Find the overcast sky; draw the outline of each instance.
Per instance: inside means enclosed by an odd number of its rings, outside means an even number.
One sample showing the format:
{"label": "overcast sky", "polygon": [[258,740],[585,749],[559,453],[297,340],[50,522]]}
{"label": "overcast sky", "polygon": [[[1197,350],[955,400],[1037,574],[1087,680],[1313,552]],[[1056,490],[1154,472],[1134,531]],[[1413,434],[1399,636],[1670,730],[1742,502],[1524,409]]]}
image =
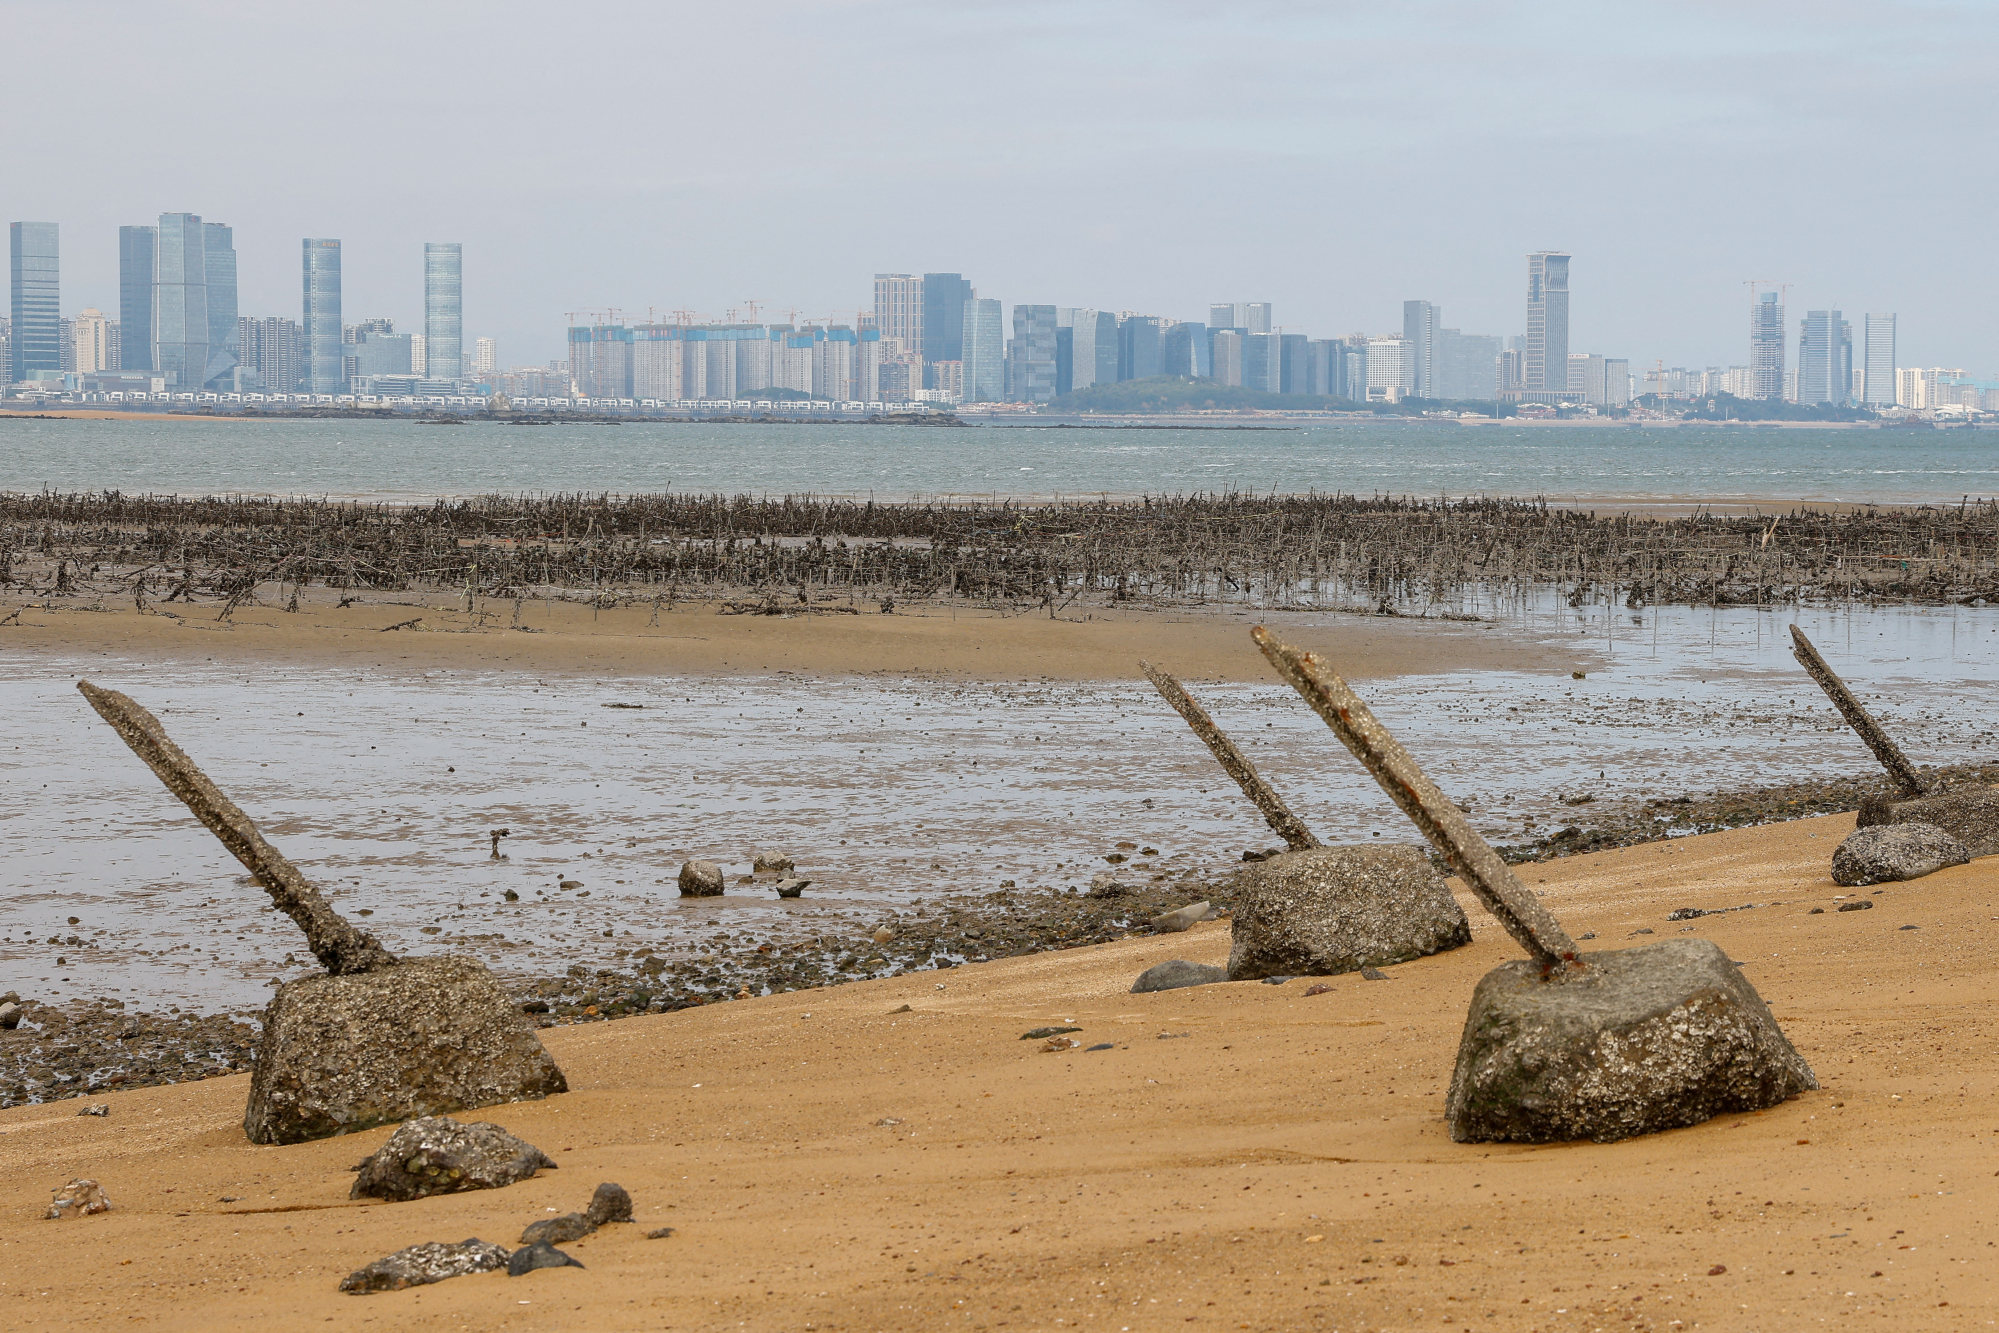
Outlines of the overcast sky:
{"label": "overcast sky", "polygon": [[1284,328],[1321,335],[1398,328],[1405,297],[1439,301],[1446,325],[1489,334],[1523,330],[1525,251],[1572,251],[1573,349],[1695,366],[1745,361],[1747,279],[1789,282],[1792,323],[1809,307],[1900,313],[1901,361],[1999,372],[1994,225],[1999,6],[1987,0],[1665,0],[1647,4],[1288,0],[826,0],[260,4],[0,0],[0,216],[61,223],[63,307],[116,309],[116,226],[183,209],[235,226],[243,314],[298,314],[301,236],[343,239],[346,317],[421,318],[421,242],[463,241],[465,337],[497,336],[503,365],[561,356],[567,312],[608,307],[721,315],[747,298],[816,318],[866,307],[874,271],[962,270],[984,296],[1204,318],[1210,300],[1271,300]]}

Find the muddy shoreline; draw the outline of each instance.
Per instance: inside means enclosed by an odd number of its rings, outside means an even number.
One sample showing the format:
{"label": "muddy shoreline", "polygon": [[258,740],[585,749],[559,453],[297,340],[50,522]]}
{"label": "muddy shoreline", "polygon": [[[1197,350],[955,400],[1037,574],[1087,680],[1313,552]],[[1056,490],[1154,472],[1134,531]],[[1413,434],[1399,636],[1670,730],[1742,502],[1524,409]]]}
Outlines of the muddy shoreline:
{"label": "muddy shoreline", "polygon": [[[1117,887],[1087,891],[1003,886],[985,893],[938,894],[880,918],[893,937],[881,942],[856,930],[794,935],[718,930],[693,951],[643,948],[615,967],[576,963],[561,975],[522,977],[501,973],[503,985],[539,1027],[598,1022],[866,980],[948,970],[969,963],[1095,945],[1150,933],[1149,919],[1203,898],[1224,915],[1231,908],[1233,869],[1281,849],[1273,839],[1201,868],[1155,868],[1144,847],[1125,848],[1101,873]],[[96,1092],[191,1081],[250,1069],[258,1035],[254,1015],[140,1011],[114,999],[50,1006],[22,995],[20,1028],[0,1033],[0,1107],[87,1098]],[[1537,839],[1501,846],[1505,860],[1523,864],[1713,832],[1849,811],[1886,784],[1878,774],[1864,771],[1830,779],[1622,802],[1582,802],[1570,822]],[[1948,783],[1999,783],[1999,764],[1967,764],[1929,770]],[[1712,909],[1729,904],[1660,899],[1659,918],[1685,908]],[[768,881],[736,891],[768,893]]]}

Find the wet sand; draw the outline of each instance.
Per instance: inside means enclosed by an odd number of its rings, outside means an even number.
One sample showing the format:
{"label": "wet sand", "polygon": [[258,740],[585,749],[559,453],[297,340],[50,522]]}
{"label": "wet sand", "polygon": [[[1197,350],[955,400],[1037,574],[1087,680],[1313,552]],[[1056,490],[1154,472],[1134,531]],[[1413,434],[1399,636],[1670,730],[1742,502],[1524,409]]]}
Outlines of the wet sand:
{"label": "wet sand", "polygon": [[[71,1104],[0,1111],[0,1321],[13,1328],[283,1329],[370,1324],[401,1329],[1164,1329],[1795,1329],[1862,1320],[1908,1330],[1982,1327],[1999,1312],[1999,1279],[1985,1222],[1999,1202],[1988,1100],[1999,1079],[1999,1042],[1977,1022],[1999,989],[1990,943],[1999,859],[1876,890],[1836,890],[1824,868],[1850,817],[1831,817],[1575,858],[1528,871],[1570,928],[1612,948],[1685,933],[1713,938],[1737,958],[1826,1086],[1778,1108],[1614,1145],[1454,1145],[1440,1112],[1466,1000],[1478,976],[1516,950],[1475,907],[1473,945],[1308,997],[1304,980],[1128,995],[1131,976],[1168,956],[1221,961],[1227,926],[546,1033],[575,1090],[553,1100],[479,1111],[550,1152],[561,1168],[507,1189],[390,1205],[349,1203],[350,1168],[386,1131],[288,1148],[250,1147],[239,1130],[247,1077],[108,1095],[108,1118],[78,1118]],[[525,1223],[580,1207],[601,1179],[630,1189],[638,1219],[568,1246],[588,1268],[467,1277],[407,1292],[350,1298],[335,1291],[346,1272],[406,1244],[475,1236],[512,1246]],[[52,1189],[78,1174],[99,1179],[116,1209],[93,1219],[37,1221]],[[1070,1021],[1097,1051],[1045,1054],[1022,1030]],[[1748,902],[1757,909],[1672,924],[1668,911]],[[1868,897],[1874,911],[1808,915],[1844,893]]]}

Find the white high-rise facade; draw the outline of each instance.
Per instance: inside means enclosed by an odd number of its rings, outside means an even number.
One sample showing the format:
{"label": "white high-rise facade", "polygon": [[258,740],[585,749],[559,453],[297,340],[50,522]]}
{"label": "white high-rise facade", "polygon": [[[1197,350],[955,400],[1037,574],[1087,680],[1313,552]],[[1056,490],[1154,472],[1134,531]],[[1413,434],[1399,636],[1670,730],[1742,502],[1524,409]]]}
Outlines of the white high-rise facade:
{"label": "white high-rise facade", "polygon": [[1864,337],[1861,400],[1865,406],[1872,408],[1891,406],[1897,402],[1896,359],[1897,316],[1893,314],[1870,314],[1864,315]]}
{"label": "white high-rise facade", "polygon": [[492,337],[481,337],[476,339],[473,361],[473,373],[480,378],[489,378],[497,372],[496,342]]}

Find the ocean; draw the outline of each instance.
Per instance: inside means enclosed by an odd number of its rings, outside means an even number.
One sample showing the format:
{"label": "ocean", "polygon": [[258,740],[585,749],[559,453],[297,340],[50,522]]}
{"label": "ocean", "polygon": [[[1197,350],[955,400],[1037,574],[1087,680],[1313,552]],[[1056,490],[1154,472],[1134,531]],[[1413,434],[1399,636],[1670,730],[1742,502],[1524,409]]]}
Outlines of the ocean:
{"label": "ocean", "polygon": [[424,425],[409,421],[21,419],[0,415],[0,490],[292,495],[400,501],[506,493],[678,491],[863,496],[879,498],[1116,496],[1223,491],[1527,497],[1635,508],[1700,500],[1739,504],[1948,502],[1999,494],[1999,433],[1980,430],[1466,425],[1437,421],[1336,421],[1283,429],[1062,427],[1048,424],[943,428],[826,424]]}

